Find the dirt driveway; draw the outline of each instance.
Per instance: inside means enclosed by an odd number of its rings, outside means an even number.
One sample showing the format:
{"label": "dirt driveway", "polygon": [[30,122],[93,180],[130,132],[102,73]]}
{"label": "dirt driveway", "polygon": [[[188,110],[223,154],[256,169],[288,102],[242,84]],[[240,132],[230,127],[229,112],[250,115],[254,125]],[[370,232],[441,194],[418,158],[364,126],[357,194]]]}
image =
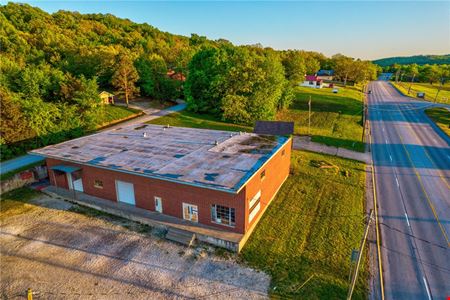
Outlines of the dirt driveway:
{"label": "dirt driveway", "polygon": [[211,249],[189,249],[164,240],[158,237],[158,232],[148,227],[83,209],[63,201],[40,194],[27,203],[6,200],[2,202],[0,234],[1,268],[0,275],[1,299],[25,298],[27,288],[32,288],[35,299],[208,299],[253,299],[266,298],[270,281],[269,276],[237,263],[234,259],[226,259],[213,253]]}

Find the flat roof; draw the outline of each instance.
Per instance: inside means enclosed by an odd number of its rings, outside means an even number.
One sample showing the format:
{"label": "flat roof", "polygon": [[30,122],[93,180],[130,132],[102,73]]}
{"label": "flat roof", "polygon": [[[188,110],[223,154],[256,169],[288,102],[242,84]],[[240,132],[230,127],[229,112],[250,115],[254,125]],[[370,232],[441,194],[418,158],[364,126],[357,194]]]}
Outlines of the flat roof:
{"label": "flat roof", "polygon": [[128,126],[98,133],[31,151],[33,153],[56,159],[149,177],[235,193],[240,190],[251,176],[267,162],[270,157],[288,141],[289,137],[234,132],[143,124],[134,124]]}

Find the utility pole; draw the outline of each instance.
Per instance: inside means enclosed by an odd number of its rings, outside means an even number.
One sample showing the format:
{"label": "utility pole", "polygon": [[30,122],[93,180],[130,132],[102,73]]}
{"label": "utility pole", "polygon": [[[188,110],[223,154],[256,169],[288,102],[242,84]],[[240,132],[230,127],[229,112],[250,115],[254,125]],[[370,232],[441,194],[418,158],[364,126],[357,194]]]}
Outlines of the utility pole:
{"label": "utility pole", "polygon": [[347,300],[351,300],[353,292],[355,287],[359,269],[362,257],[363,250],[366,242],[369,230],[370,225],[373,218],[373,210],[371,209],[370,211],[369,218],[367,222],[365,230],[364,235],[361,241],[359,250],[357,262],[355,270],[353,274],[351,283],[347,297]]}
{"label": "utility pole", "polygon": [[414,81],[415,77],[416,74],[414,73],[412,78],[408,91],[408,95],[410,92],[411,88]]}
{"label": "utility pole", "polygon": [[308,133],[310,137],[311,135],[311,96],[309,96],[309,100],[308,104],[309,108],[309,116],[308,129]]}
{"label": "utility pole", "polygon": [[366,84],[363,88],[363,94],[362,92],[363,102],[363,125],[362,142],[364,143],[365,132],[366,126],[366,121],[367,117],[366,114],[367,110],[366,103],[366,86],[367,88]]}

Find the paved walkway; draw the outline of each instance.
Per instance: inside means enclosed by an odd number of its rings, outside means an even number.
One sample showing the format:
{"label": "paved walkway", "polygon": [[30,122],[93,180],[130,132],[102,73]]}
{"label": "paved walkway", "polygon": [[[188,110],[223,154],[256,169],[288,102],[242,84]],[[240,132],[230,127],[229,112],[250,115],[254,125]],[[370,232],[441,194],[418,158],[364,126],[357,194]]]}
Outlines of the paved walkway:
{"label": "paved walkway", "polygon": [[111,201],[92,196],[81,192],[76,192],[76,196],[73,190],[68,190],[49,185],[41,191],[53,197],[61,197],[66,200],[80,205],[88,207],[111,214],[155,227],[171,227],[191,232],[200,235],[212,237],[233,243],[239,243],[243,236],[243,234],[236,233],[222,230],[209,226],[198,223],[193,223],[174,217],[140,208],[128,204]]}
{"label": "paved walkway", "polygon": [[[122,122],[112,126],[99,130],[100,131],[105,131],[110,130],[121,127],[134,124],[143,123],[172,113],[181,111],[185,109],[186,105],[185,103],[181,103],[174,106],[167,108],[163,110],[153,109],[144,110],[144,115],[127,121]],[[27,154],[1,163],[0,166],[0,174],[7,173],[21,168],[28,165],[44,160],[44,158],[38,155],[31,154]]]}
{"label": "paved walkway", "polygon": [[367,163],[367,164],[371,162],[371,157],[370,153],[364,153],[353,151],[347,149],[330,146],[327,146],[323,144],[312,142],[310,137],[302,136],[303,137],[295,136],[293,139],[293,148],[297,150],[306,150],[308,151],[322,153],[345,158],[351,159]]}

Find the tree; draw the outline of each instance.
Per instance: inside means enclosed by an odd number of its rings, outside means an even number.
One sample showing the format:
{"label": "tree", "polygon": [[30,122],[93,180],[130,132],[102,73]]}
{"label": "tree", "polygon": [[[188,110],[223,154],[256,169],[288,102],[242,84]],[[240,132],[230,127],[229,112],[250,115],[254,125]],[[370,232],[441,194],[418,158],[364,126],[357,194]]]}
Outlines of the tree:
{"label": "tree", "polygon": [[304,59],[298,51],[287,51],[281,54],[283,67],[284,67],[286,79],[294,85],[296,85],[304,80],[304,78],[306,71],[306,67]]}
{"label": "tree", "polygon": [[332,57],[333,60],[335,65],[335,75],[343,81],[345,86],[349,77],[350,76],[354,66],[353,62],[353,58],[347,57],[341,54],[337,54]]}
{"label": "tree", "polygon": [[139,94],[139,88],[135,86],[136,83],[139,78],[138,73],[132,62],[131,58],[127,55],[123,55],[120,59],[117,70],[115,72],[112,79],[112,83],[115,88],[117,88],[119,95],[124,95],[125,97],[126,104],[128,107],[129,101],[133,96]]}
{"label": "tree", "polygon": [[19,99],[12,93],[4,88],[0,88],[0,108],[1,115],[0,122],[0,130],[2,142],[8,144],[31,138],[35,136],[35,132],[29,127],[23,114],[21,107],[19,103]]}

